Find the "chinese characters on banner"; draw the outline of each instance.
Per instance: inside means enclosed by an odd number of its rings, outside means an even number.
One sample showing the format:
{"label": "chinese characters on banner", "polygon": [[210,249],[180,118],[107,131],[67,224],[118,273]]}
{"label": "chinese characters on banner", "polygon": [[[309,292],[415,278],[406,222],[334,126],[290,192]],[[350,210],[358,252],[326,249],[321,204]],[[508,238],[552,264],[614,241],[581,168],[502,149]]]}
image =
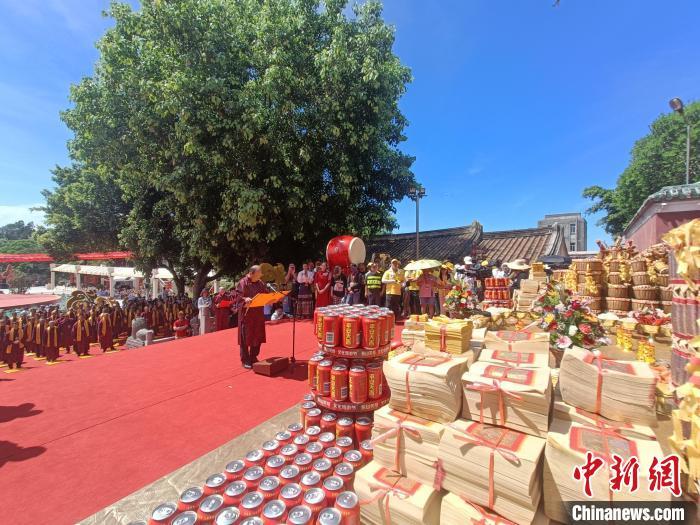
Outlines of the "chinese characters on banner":
{"label": "chinese characters on banner", "polygon": [[[667,490],[676,497],[680,497],[681,493],[680,484],[680,464],[678,456],[673,454],[660,459],[654,456],[648,472],[649,486],[647,487],[650,492],[659,492]],[[618,493],[624,485],[630,493],[639,489],[639,461],[636,456],[632,456],[626,461],[616,454],[612,454],[612,460],[608,465],[609,477],[609,491]],[[574,469],[573,476],[575,480],[582,480],[584,484],[584,493],[588,498],[593,497],[591,485],[591,479],[607,462],[589,451],[586,455],[586,461],[584,465],[578,466]]]}

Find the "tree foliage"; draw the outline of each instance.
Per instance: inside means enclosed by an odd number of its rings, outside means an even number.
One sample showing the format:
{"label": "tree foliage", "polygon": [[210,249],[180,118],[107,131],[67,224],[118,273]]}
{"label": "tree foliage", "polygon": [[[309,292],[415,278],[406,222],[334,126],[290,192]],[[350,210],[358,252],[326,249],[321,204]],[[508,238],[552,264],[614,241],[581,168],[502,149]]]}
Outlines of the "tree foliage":
{"label": "tree foliage", "polygon": [[[590,213],[605,212],[599,223],[611,235],[620,235],[646,198],[665,186],[685,183],[686,135],[686,123],[680,115],[673,113],[660,116],[651,125],[649,134],[636,142],[632,150],[630,163],[619,177],[615,188],[608,189],[597,186],[587,187],[582,194],[596,202],[586,211]],[[691,126],[691,182],[700,181],[700,101],[685,106],[685,114]]]}
{"label": "tree foliage", "polygon": [[26,239],[30,238],[35,230],[35,226],[33,222],[25,223],[21,220],[11,223],[10,223],[0,227],[0,240],[11,240]]}
{"label": "tree foliage", "polygon": [[[45,263],[21,263],[19,264],[11,264],[12,268],[12,278],[8,283],[13,287],[22,291],[36,282],[43,284],[47,282],[50,276],[49,266]],[[16,254],[29,253],[42,253],[42,246],[31,236],[35,228],[31,222],[23,226],[22,232],[23,238],[11,239],[0,239],[0,253]],[[0,232],[9,226],[9,231],[17,232],[19,229],[17,227],[18,223],[14,223],[0,228]],[[0,265],[0,273],[4,273],[7,269],[7,265]],[[31,230],[27,228],[31,225]]]}
{"label": "tree foliage", "polygon": [[163,263],[181,279],[194,277],[196,289],[211,269],[232,275],[256,260],[285,261],[320,253],[329,238],[341,232],[368,236],[394,226],[394,203],[404,197],[414,180],[410,168],[413,160],[399,150],[406,121],[397,106],[411,75],[392,52],[393,30],[382,21],[380,4],[372,1],[355,8],[355,18],[343,15],[346,0],[188,0],[168,1],[144,0],[140,12],[122,4],[113,4],[109,13],[116,23],[97,44],[100,56],[93,75],[71,89],[74,106],[62,115],[75,137],[68,143],[73,165],[55,170],[56,189],[46,192],[47,223],[52,227],[44,240],[51,250],[95,249],[118,243],[133,250],[144,269]]}

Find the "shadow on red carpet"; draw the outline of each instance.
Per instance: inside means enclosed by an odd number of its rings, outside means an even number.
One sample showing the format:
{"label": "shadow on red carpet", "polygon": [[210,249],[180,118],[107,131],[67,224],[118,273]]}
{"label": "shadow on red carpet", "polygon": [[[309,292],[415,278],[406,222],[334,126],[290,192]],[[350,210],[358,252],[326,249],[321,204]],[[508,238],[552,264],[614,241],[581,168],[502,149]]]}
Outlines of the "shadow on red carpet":
{"label": "shadow on red carpet", "polygon": [[[280,376],[269,378],[243,369],[239,361],[235,329],[144,348],[104,354],[93,347],[91,359],[68,358],[68,362],[53,367],[29,358],[25,371],[12,374],[12,381],[3,383],[0,413],[0,493],[3,497],[3,523],[15,525],[50,523],[57,525],[75,523],[225,443],[295,404],[307,390],[305,361],[318,348],[309,322],[298,322],[296,328],[296,368]],[[291,356],[291,323],[284,323],[267,327],[268,343],[263,346],[261,356]]]}

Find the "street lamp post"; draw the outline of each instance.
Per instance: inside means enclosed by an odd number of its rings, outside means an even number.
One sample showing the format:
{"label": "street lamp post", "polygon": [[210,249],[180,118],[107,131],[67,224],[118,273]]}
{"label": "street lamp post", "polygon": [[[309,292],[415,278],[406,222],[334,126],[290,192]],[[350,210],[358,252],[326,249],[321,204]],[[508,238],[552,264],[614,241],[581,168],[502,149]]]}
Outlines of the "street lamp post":
{"label": "street lamp post", "polygon": [[682,116],[686,125],[686,184],[689,184],[690,180],[690,140],[691,126],[686,114],[685,115],[683,102],[677,97],[670,100],[669,103],[671,109]]}
{"label": "street lamp post", "polygon": [[421,186],[411,187],[408,192],[410,197],[416,202],[416,260],[419,260],[419,255],[420,251],[419,246],[420,241],[419,238],[419,203],[421,198],[425,197],[426,193],[425,188]]}

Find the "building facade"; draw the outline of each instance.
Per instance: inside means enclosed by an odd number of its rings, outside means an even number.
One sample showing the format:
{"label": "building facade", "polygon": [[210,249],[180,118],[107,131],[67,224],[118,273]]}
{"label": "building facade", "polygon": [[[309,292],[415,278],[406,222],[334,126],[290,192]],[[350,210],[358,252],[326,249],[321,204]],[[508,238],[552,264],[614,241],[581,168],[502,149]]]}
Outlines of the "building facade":
{"label": "building facade", "polygon": [[557,214],[546,214],[543,219],[538,221],[538,228],[541,228],[558,224],[563,226],[566,245],[569,252],[587,251],[587,222],[581,213],[559,213]]}

